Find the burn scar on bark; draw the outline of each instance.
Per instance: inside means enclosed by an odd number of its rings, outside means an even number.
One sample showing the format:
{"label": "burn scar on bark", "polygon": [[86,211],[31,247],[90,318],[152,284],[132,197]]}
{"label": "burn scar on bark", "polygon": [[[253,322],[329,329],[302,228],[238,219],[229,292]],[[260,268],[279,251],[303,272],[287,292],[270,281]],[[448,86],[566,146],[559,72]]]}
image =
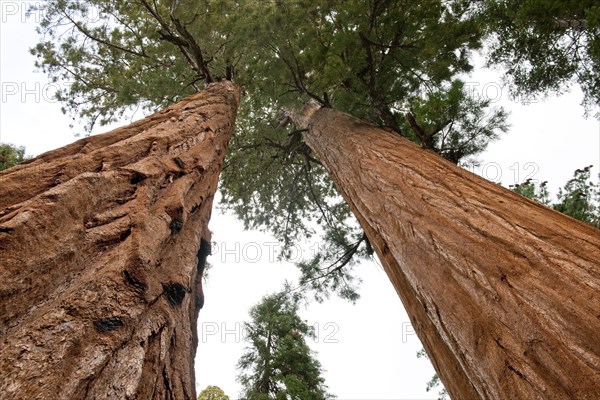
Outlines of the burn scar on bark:
{"label": "burn scar on bark", "polygon": [[146,179],[147,177],[146,175],[140,172],[136,171],[134,171],[130,179],[130,184],[136,185]]}
{"label": "burn scar on bark", "polygon": [[185,169],[185,164],[183,160],[182,159],[178,157],[175,157],[172,159],[175,164],[181,169]]}
{"label": "burn scar on bark", "polygon": [[168,302],[173,306],[177,306],[181,304],[187,292],[184,286],[178,283],[170,283],[166,284],[163,284],[164,292]]}
{"label": "burn scar on bark", "polygon": [[171,235],[174,235],[180,232],[183,226],[183,224],[180,220],[176,219],[173,219],[170,224]]}
{"label": "burn scar on bark", "polygon": [[197,266],[196,287],[195,302],[196,310],[199,310],[203,308],[205,298],[204,297],[202,282],[203,272],[206,266],[207,257],[211,254],[211,243],[203,238],[202,239],[197,254],[197,260],[198,258]]}
{"label": "burn scar on bark", "polygon": [[109,332],[114,330],[118,328],[123,325],[123,320],[119,317],[109,317],[104,319],[96,320],[94,323],[95,329],[100,332]]}
{"label": "burn scar on bark", "polygon": [[143,280],[136,276],[136,274],[134,271],[124,270],[123,272],[124,278],[127,284],[131,285],[136,291],[140,292],[144,292],[147,288],[146,284]]}
{"label": "burn scar on bark", "polygon": [[196,204],[191,208],[190,213],[191,214],[195,213],[200,207],[201,205],[201,203],[197,204]]}
{"label": "burn scar on bark", "polygon": [[197,253],[198,262],[197,265],[198,274],[201,275],[206,265],[207,258],[211,253],[211,243],[204,239],[201,239],[200,247]]}

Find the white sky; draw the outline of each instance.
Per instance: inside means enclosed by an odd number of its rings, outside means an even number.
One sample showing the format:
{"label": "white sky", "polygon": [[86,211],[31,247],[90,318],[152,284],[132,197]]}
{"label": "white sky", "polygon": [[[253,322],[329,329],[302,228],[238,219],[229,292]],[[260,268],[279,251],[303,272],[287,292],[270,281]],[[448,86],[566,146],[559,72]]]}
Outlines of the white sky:
{"label": "white sky", "polygon": [[[436,394],[425,392],[425,385],[434,372],[427,360],[415,358],[421,346],[410,326],[409,320],[389,280],[375,260],[357,266],[357,272],[363,281],[360,291],[362,297],[355,306],[335,298],[302,310],[301,315],[317,328],[319,339],[316,343],[310,342],[326,372],[325,377],[330,390],[341,399],[434,399]],[[199,391],[208,385],[219,385],[232,399],[237,397],[240,388],[235,379],[238,371],[234,368],[243,350],[241,323],[247,319],[248,309],[259,301],[262,296],[280,289],[284,281],[298,275],[293,265],[271,262],[275,239],[259,232],[245,232],[238,220],[216,209],[210,224],[218,249],[208,261],[213,265],[205,288],[206,304],[200,315],[199,333],[201,341],[196,362],[197,387]],[[593,164],[596,176],[600,162],[600,123],[595,119],[584,120],[579,91],[526,105],[511,100],[502,88],[498,72],[480,69],[468,80],[475,93],[497,99],[497,104],[510,110],[511,130],[481,155],[482,165],[474,172],[505,185],[523,181],[528,177],[548,181],[552,194],[569,179],[575,169]],[[28,2],[1,0],[0,53],[0,142],[26,146],[28,155],[36,155],[74,141],[77,131],[69,128],[70,119],[60,112],[60,105],[50,98],[53,90],[45,74],[35,71],[33,57],[27,52],[37,41],[35,16],[27,21],[23,15]],[[307,255],[313,242],[302,247]]]}

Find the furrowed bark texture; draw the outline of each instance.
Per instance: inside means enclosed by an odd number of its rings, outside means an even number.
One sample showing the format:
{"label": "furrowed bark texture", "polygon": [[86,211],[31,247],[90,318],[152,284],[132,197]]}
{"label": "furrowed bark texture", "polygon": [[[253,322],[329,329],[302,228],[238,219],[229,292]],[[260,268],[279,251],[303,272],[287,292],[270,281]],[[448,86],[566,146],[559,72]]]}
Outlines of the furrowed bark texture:
{"label": "furrowed bark texture", "polygon": [[203,302],[201,275],[210,247],[209,221],[212,203],[227,145],[232,133],[240,92],[237,86],[229,82],[220,82],[208,86],[205,90],[143,120],[105,134],[86,138],[38,157],[31,162],[0,173],[0,398],[14,399],[195,399],[193,360],[197,342],[195,334],[197,313]]}
{"label": "furrowed bark texture", "polygon": [[337,186],[359,220],[406,308],[415,329],[452,399],[600,399],[600,231],[527,199],[456,166],[397,135],[364,123],[332,109],[313,109],[304,114],[305,140],[328,170]]}

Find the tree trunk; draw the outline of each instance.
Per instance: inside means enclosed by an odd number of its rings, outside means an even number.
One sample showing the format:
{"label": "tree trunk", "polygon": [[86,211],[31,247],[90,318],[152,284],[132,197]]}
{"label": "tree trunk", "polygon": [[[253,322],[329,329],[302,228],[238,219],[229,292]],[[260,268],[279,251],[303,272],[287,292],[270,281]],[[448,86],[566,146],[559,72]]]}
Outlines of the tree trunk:
{"label": "tree trunk", "polygon": [[7,399],[195,399],[193,360],[197,342],[195,330],[197,313],[203,302],[201,275],[210,247],[210,233],[207,228],[213,199],[228,142],[232,133],[240,92],[237,86],[229,82],[210,84],[207,89],[145,119],[106,134],[85,138],[65,147],[43,154],[32,161],[0,173],[0,394]]}
{"label": "tree trunk", "polygon": [[271,356],[272,338],[272,333],[269,327],[267,341],[264,357],[265,361],[264,362],[264,369],[260,384],[257,393],[263,394],[268,396],[270,394],[270,390],[271,372],[270,360]]}
{"label": "tree trunk", "polygon": [[362,122],[333,109],[313,109],[304,113],[305,140],[328,170],[337,186],[359,220],[405,306],[414,327],[452,399],[600,399],[600,231],[523,197],[460,168],[397,135]]}

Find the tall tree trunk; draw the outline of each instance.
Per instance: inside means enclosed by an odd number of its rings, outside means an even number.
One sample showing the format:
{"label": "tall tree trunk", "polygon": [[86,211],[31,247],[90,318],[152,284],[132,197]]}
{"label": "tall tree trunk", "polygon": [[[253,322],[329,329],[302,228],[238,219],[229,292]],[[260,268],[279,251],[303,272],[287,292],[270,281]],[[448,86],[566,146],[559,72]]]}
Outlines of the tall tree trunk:
{"label": "tall tree trunk", "polygon": [[600,231],[523,197],[460,168],[397,135],[362,122],[333,109],[306,110],[303,124],[310,129],[304,133],[305,140],[328,170],[337,186],[359,220],[405,306],[416,331],[453,399],[600,399]]}
{"label": "tall tree trunk", "polygon": [[209,221],[212,203],[227,145],[232,134],[240,93],[239,87],[229,82],[220,82],[208,86],[205,90],[145,119],[106,134],[90,137],[42,155],[30,162],[0,173],[0,397],[10,399],[195,399],[193,360],[197,343],[195,329],[197,313],[203,302],[201,275],[210,247]]}
{"label": "tall tree trunk", "polygon": [[269,327],[266,346],[264,357],[264,369],[257,393],[263,394],[268,396],[270,393],[270,382],[272,378],[271,375],[271,368],[270,364],[272,343],[272,333]]}

